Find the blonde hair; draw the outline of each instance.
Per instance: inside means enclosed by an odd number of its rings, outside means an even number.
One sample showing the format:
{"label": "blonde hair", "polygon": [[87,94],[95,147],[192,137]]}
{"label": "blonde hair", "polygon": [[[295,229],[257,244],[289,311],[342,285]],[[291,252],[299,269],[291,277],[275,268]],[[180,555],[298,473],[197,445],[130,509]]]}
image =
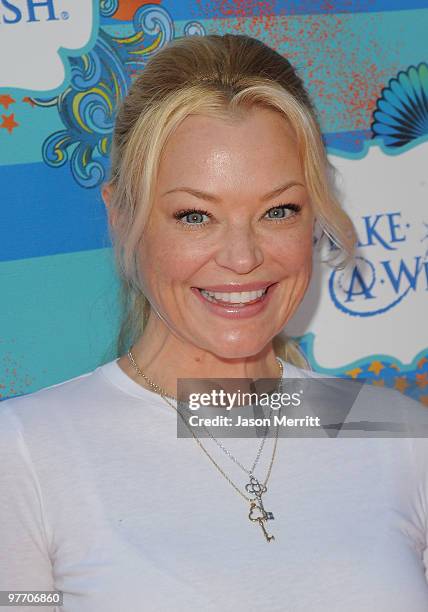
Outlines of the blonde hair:
{"label": "blonde hair", "polygon": [[[260,41],[245,35],[213,35],[175,39],[151,58],[142,72],[132,84],[117,113],[111,152],[109,219],[114,218],[114,226],[110,222],[110,236],[114,247],[116,266],[121,282],[121,307],[123,316],[117,342],[117,354],[122,354],[142,333],[150,312],[150,304],[139,287],[137,253],[143,230],[150,213],[161,154],[169,137],[182,121],[191,114],[201,114],[224,118],[241,115],[254,104],[280,112],[294,129],[297,137],[305,179],[316,219],[322,232],[345,258],[336,265],[343,266],[352,254],[356,240],[355,229],[350,219],[341,206],[335,193],[333,177],[334,170],[327,157],[315,109],[298,75],[287,59]],[[298,366],[308,369],[309,365],[295,342],[279,335],[274,340],[274,348],[277,355]]]}

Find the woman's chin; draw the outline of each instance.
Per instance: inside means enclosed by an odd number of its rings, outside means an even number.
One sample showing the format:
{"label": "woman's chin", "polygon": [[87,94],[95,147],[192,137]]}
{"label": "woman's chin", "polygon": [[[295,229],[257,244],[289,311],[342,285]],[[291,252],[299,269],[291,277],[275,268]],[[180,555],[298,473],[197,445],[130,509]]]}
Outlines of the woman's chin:
{"label": "woman's chin", "polygon": [[239,341],[218,343],[208,349],[211,352],[220,358],[225,359],[242,359],[255,356],[261,353],[266,347],[269,341],[267,340],[258,342],[250,341],[247,343],[240,339]]}

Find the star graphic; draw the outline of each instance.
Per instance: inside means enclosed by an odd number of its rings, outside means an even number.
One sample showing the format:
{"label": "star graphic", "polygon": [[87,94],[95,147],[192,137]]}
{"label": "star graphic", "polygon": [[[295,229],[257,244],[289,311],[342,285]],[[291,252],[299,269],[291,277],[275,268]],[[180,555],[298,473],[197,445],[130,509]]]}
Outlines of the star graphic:
{"label": "star graphic", "polygon": [[9,133],[12,133],[13,129],[19,125],[14,119],[14,113],[12,113],[12,114],[8,116],[4,115],[1,115],[3,122],[4,123],[0,124],[0,128],[4,128],[8,130]]}
{"label": "star graphic", "polygon": [[362,369],[357,367],[352,370],[347,371],[344,373],[352,378],[357,378],[359,374],[363,373],[362,372]]}
{"label": "star graphic", "polygon": [[373,361],[369,367],[368,366],[368,371],[375,372],[373,373],[377,376],[379,376],[380,371],[385,367],[382,362],[378,361]]}
{"label": "star graphic", "polygon": [[383,387],[385,384],[385,383],[384,379],[380,379],[376,380],[372,380],[371,383],[372,384],[375,386],[379,386]]}
{"label": "star graphic", "polygon": [[428,407],[428,395],[424,395],[426,396],[420,396],[419,401]]}
{"label": "star graphic", "polygon": [[398,391],[403,392],[409,386],[404,376],[400,377],[396,377],[394,386]]}
{"label": "star graphic", "polygon": [[9,105],[17,101],[8,94],[2,94],[4,95],[0,95],[0,105],[3,105],[6,110],[8,109]]}
{"label": "star graphic", "polygon": [[415,375],[417,385],[422,388],[426,387],[428,384],[428,373],[418,374],[417,372]]}
{"label": "star graphic", "polygon": [[22,98],[22,102],[30,104],[33,107],[37,106],[36,105],[36,104],[30,97],[26,96]]}

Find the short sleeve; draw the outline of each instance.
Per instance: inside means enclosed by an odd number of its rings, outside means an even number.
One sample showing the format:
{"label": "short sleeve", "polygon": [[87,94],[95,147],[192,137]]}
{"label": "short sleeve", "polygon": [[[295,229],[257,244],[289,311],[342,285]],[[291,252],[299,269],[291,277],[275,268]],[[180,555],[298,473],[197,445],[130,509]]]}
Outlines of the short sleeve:
{"label": "short sleeve", "polygon": [[415,493],[415,507],[417,510],[421,527],[424,533],[426,546],[423,552],[423,560],[425,568],[425,575],[428,582],[428,549],[427,545],[428,541],[428,439],[424,437],[418,438],[410,438],[410,442],[415,469],[416,482]]}
{"label": "short sleeve", "polygon": [[411,459],[413,468],[412,505],[417,526],[423,540],[422,553],[422,558],[425,570],[425,577],[428,582],[428,409],[421,403],[407,396],[402,393],[396,392],[398,403],[402,411],[408,434],[408,442],[410,447]]}
{"label": "short sleeve", "polygon": [[[0,590],[12,591],[19,590],[54,590],[52,568],[49,556],[43,508],[43,500],[37,475],[17,417],[13,412],[14,399],[0,403]],[[36,607],[26,605],[24,610],[40,610],[40,606]],[[52,612],[57,608],[43,606],[43,611]],[[20,608],[7,606],[7,609],[16,610]]]}

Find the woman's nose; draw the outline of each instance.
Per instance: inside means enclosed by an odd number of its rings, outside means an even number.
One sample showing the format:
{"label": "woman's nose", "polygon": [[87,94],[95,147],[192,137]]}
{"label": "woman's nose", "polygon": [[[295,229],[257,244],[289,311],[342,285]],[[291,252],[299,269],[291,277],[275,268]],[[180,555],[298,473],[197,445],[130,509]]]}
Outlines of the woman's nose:
{"label": "woman's nose", "polygon": [[239,274],[244,274],[250,272],[264,261],[263,250],[260,244],[260,238],[257,237],[249,225],[229,227],[225,232],[218,246],[215,259],[218,265],[229,269]]}

